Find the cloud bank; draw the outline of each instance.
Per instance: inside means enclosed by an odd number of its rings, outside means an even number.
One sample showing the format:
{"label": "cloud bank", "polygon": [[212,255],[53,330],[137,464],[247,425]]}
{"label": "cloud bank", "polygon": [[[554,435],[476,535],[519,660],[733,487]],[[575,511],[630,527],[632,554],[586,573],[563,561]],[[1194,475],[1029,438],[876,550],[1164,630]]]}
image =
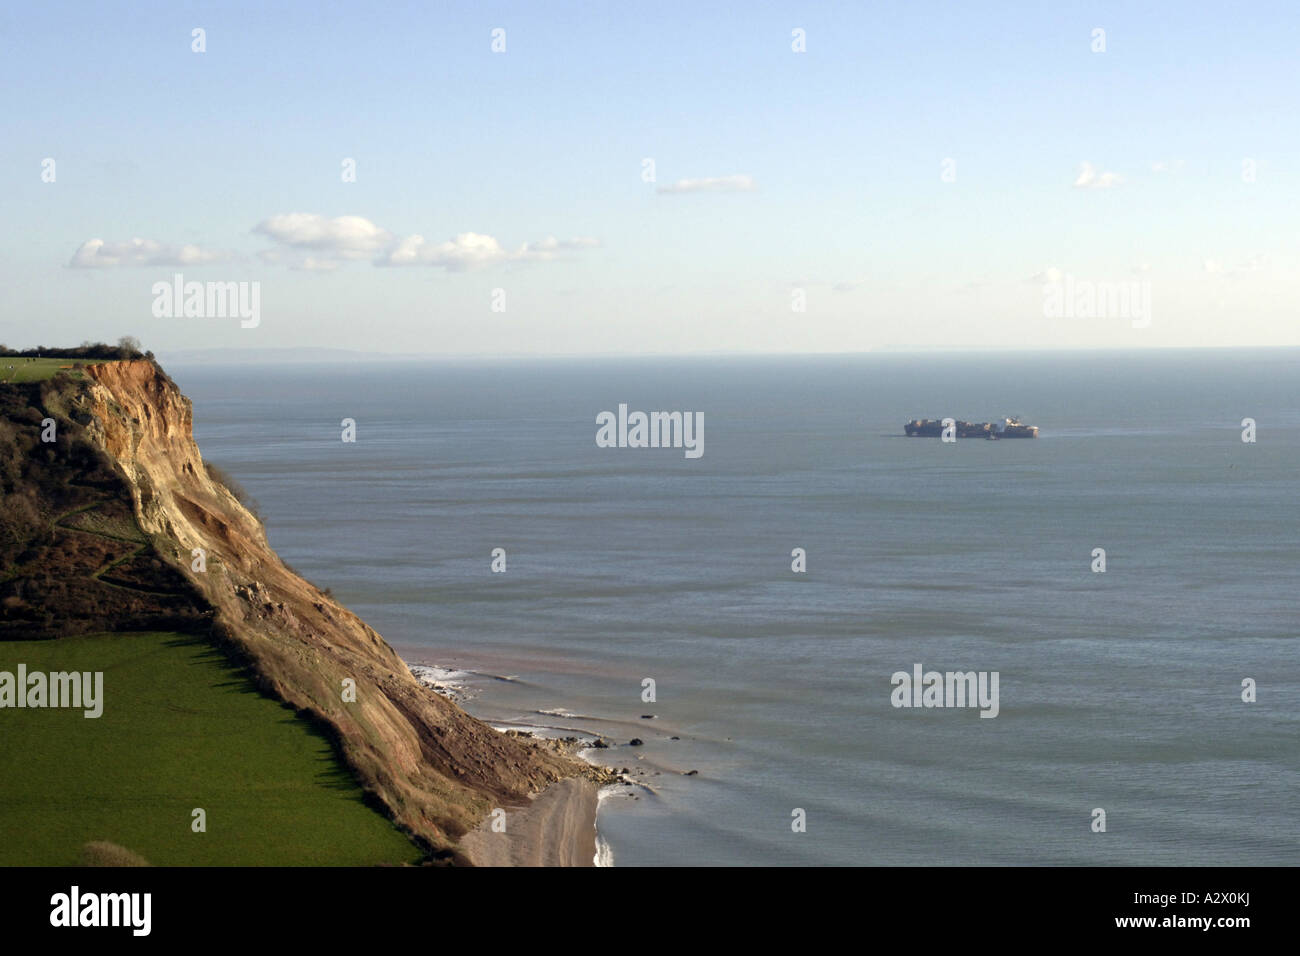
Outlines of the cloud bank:
{"label": "cloud bank", "polygon": [[[333,271],[351,261],[369,261],[376,266],[420,265],[458,272],[508,263],[550,261],[575,252],[600,246],[596,238],[559,239],[553,236],[507,249],[493,236],[467,231],[443,242],[431,241],[419,234],[402,237],[361,216],[328,217],[317,214],[296,212],[274,215],[253,226],[252,233],[270,241],[273,246],[256,253],[261,262],[306,271]],[[207,250],[194,245],[173,246],[140,238],[109,243],[97,238],[82,243],[68,264],[74,268],[157,267],[195,266],[234,259],[231,253]]]}
{"label": "cloud bank", "polygon": [[169,245],[153,240],[137,238],[108,242],[98,238],[93,238],[82,243],[71,258],[68,267],[97,269],[128,267],[183,267],[225,261],[233,257],[227,252],[205,249],[195,245]]}
{"label": "cloud bank", "polygon": [[1099,173],[1091,163],[1084,160],[1081,164],[1079,173],[1073,184],[1074,188],[1109,188],[1123,183],[1123,179],[1116,173],[1107,171]]}
{"label": "cloud bank", "polygon": [[253,231],[275,242],[275,247],[259,254],[263,261],[316,271],[332,270],[350,260],[370,260],[375,266],[397,266],[420,265],[458,272],[511,262],[548,261],[568,252],[599,246],[598,240],[587,238],[560,240],[552,236],[535,242],[525,243],[512,250],[505,247],[494,236],[466,231],[444,241],[432,241],[418,234],[401,237],[360,216],[344,216],[331,219],[317,214],[289,213],[272,217],[258,224]]}
{"label": "cloud bank", "polygon": [[691,179],[681,179],[670,185],[658,187],[657,192],[663,194],[706,192],[741,192],[754,191],[757,187],[753,178],[748,175],[732,175],[731,176]]}

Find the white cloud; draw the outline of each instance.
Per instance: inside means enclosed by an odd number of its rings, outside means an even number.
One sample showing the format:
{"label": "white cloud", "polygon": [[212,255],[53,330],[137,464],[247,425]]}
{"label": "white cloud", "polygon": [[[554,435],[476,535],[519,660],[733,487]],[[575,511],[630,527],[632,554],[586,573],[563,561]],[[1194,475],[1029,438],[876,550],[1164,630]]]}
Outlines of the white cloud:
{"label": "white cloud", "polygon": [[269,238],[278,245],[259,254],[264,262],[309,271],[330,271],[351,260],[368,259],[378,266],[424,265],[454,271],[463,271],[507,262],[552,260],[565,252],[598,246],[599,241],[588,238],[561,240],[552,236],[508,250],[493,236],[467,231],[443,242],[430,241],[418,234],[400,237],[360,216],[344,216],[331,219],[317,214],[291,213],[274,216],[258,224],[253,231]]}
{"label": "white cloud", "polygon": [[1236,279],[1259,273],[1265,270],[1268,264],[1268,258],[1261,254],[1255,254],[1232,266],[1227,266],[1223,259],[1206,259],[1203,263],[1203,271],[1209,275],[1216,275],[1231,279]]}
{"label": "white cloud", "polygon": [[1062,280],[1064,273],[1058,267],[1052,266],[1048,266],[1044,270],[1029,277],[1025,281],[1030,284],[1057,283]]}
{"label": "white cloud", "polygon": [[387,265],[426,265],[440,267],[453,271],[460,271],[502,261],[507,258],[506,252],[494,237],[476,233],[469,232],[459,234],[453,239],[438,243],[429,242],[419,235],[414,235],[404,238],[380,263]]}
{"label": "white cloud", "polygon": [[[466,231],[444,242],[430,242],[418,234],[401,238],[361,216],[328,217],[305,213],[287,213],[270,217],[257,224],[252,231],[271,240],[275,245],[256,254],[263,264],[317,272],[334,271],[350,261],[367,260],[378,266],[423,265],[461,271],[503,263],[549,261],[568,253],[600,246],[595,238],[558,239],[554,235],[507,250],[495,237]],[[68,264],[74,268],[155,267],[188,267],[233,259],[232,253],[207,250],[194,245],[173,246],[142,238],[109,243],[97,238],[82,243]]]}
{"label": "white cloud", "polygon": [[553,258],[557,253],[598,247],[601,243],[595,238],[585,237],[563,240],[550,236],[543,240],[533,243],[525,243],[520,252],[524,257],[533,258]]}
{"label": "white cloud", "polygon": [[1261,271],[1265,269],[1268,263],[1267,257],[1262,254],[1256,254],[1251,256],[1236,267],[1234,272],[1239,273],[1252,273]]}
{"label": "white cloud", "polygon": [[669,186],[662,186],[657,189],[657,193],[724,192],[738,192],[753,191],[757,188],[754,179],[748,175],[733,175],[729,176],[679,180]]}
{"label": "white cloud", "polygon": [[1109,188],[1122,183],[1123,179],[1118,175],[1110,171],[1098,173],[1091,163],[1084,160],[1081,164],[1079,173],[1073,184],[1075,188]]}
{"label": "white cloud", "polygon": [[476,233],[461,233],[452,239],[437,243],[426,240],[423,236],[414,235],[404,238],[377,264],[394,266],[407,265],[422,265],[444,268],[450,271],[461,271],[508,262],[523,261],[546,261],[554,259],[564,252],[590,248],[600,245],[597,240],[589,238],[560,240],[552,236],[536,242],[525,243],[513,252],[505,249],[495,237]]}
{"label": "white cloud", "polygon": [[164,267],[184,267],[224,261],[232,257],[230,253],[204,249],[193,244],[169,245],[153,240],[135,238],[128,240],[106,242],[101,239],[95,238],[86,241],[77,249],[69,263],[71,268]]}
{"label": "white cloud", "polygon": [[381,253],[393,244],[393,235],[365,218],[358,216],[342,216],[331,219],[318,214],[288,213],[270,217],[254,227],[253,232],[266,236],[276,243],[294,250],[318,254],[322,260],[350,260],[371,258]]}

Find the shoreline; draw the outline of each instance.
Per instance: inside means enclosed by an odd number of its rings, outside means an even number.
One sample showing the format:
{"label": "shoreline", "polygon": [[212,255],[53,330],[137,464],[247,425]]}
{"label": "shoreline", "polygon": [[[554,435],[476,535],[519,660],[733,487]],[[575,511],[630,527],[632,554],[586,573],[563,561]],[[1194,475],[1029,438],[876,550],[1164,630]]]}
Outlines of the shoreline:
{"label": "shoreline", "polygon": [[[490,813],[459,841],[461,851],[473,866],[578,867],[613,866],[612,848],[598,835],[598,811],[608,785],[577,773],[531,795],[529,805],[498,808],[504,811],[504,829],[499,815]],[[475,675],[503,681],[511,678],[409,660],[403,655],[403,661],[421,684],[465,707],[476,695],[470,692],[466,682]],[[498,721],[486,721],[500,732],[557,741],[564,740],[573,746],[569,752],[572,759],[612,774],[617,772],[594,758],[592,745],[599,737],[581,729],[530,724],[516,728],[503,728]],[[568,716],[564,711],[547,716]]]}
{"label": "shoreline", "polygon": [[600,785],[584,777],[576,776],[558,781],[532,797],[530,805],[505,809],[503,830],[499,818],[491,814],[460,840],[460,847],[473,866],[576,867],[597,865],[598,845],[596,820]]}
{"label": "shoreline", "polygon": [[[575,783],[561,787],[557,782],[530,796],[530,803],[492,808],[461,840],[460,849],[473,866],[617,866],[616,850],[601,828],[602,812],[618,815],[642,798],[662,811],[660,777],[694,777],[698,772],[692,765],[678,766],[669,754],[650,756],[641,748],[649,741],[680,741],[687,735],[650,714],[603,717],[557,705],[568,696],[537,683],[534,676],[517,676],[509,659],[497,658],[489,663],[460,654],[440,654],[418,646],[396,645],[399,654],[418,682],[438,694],[450,698],[474,717],[506,736],[526,738],[583,766],[569,780],[583,780],[592,785],[589,793]],[[501,814],[496,814],[497,830],[492,828],[496,808],[505,812],[505,834],[517,835],[521,846],[513,850],[501,830]],[[620,810],[605,808],[606,800],[613,798]]]}

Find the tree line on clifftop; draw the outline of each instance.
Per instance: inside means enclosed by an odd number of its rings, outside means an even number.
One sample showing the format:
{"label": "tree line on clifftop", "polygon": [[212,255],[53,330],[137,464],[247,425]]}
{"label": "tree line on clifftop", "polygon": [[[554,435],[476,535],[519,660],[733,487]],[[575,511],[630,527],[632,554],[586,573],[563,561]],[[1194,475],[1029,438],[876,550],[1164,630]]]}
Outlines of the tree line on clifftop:
{"label": "tree line on clifftop", "polygon": [[146,358],[153,359],[153,352],[142,352],[139,340],[132,336],[122,336],[115,345],[99,342],[83,341],[80,346],[73,348],[48,348],[44,346],[21,350],[11,349],[0,343],[0,357],[19,358],[61,358],[91,360],[125,360]]}

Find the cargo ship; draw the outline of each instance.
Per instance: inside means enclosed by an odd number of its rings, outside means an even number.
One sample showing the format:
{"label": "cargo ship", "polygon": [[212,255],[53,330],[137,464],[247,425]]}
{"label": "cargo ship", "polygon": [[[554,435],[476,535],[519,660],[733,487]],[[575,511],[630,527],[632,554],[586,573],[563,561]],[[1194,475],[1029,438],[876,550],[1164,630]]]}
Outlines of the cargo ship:
{"label": "cargo ship", "polygon": [[947,419],[914,419],[905,424],[905,432],[910,437],[942,437],[946,420],[953,423],[956,438],[983,438],[987,440],[995,440],[1003,438],[1038,438],[1038,426],[1027,425],[1012,417],[1006,417],[999,423],[984,422],[980,423]]}

